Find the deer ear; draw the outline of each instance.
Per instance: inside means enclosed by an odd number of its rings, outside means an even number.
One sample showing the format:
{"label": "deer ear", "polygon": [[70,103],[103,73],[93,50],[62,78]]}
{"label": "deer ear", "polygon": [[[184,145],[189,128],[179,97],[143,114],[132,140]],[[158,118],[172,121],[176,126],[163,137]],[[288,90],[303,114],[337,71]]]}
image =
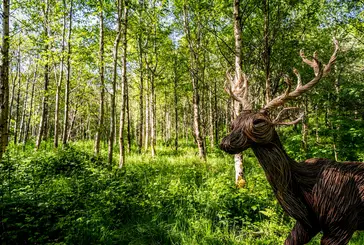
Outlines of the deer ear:
{"label": "deer ear", "polygon": [[262,109],[258,112],[266,116],[270,115],[269,114],[268,110],[264,109]]}

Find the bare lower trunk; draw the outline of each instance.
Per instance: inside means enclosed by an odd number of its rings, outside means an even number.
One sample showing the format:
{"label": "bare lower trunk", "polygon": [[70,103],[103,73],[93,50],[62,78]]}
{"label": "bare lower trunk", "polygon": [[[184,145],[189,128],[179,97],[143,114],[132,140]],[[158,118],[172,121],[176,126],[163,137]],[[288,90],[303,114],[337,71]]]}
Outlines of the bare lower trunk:
{"label": "bare lower trunk", "polygon": [[22,113],[20,125],[19,139],[18,142],[20,143],[24,137],[25,122],[26,118],[27,105],[28,101],[29,89],[29,83],[30,79],[27,75],[26,80],[26,84],[25,97],[23,103]]}
{"label": "bare lower trunk", "polygon": [[14,136],[14,144],[17,144],[18,138],[19,125],[20,107],[20,101],[21,83],[21,70],[20,72],[21,61],[20,44],[19,42],[19,46],[18,55],[19,55],[18,60],[18,83],[17,87],[16,106],[16,115],[15,119]]}
{"label": "bare lower trunk", "polygon": [[38,66],[36,66],[34,74],[34,76],[32,84],[31,94],[29,110],[28,121],[26,125],[25,131],[24,133],[23,144],[25,145],[27,141],[29,132],[31,127],[31,121],[33,109],[34,94],[35,90],[35,85],[37,78],[37,76]]}
{"label": "bare lower trunk", "polygon": [[69,129],[69,131],[67,133],[67,141],[69,141],[71,137],[74,126],[75,123],[78,110],[78,108],[76,108],[73,114],[73,115]]}
{"label": "bare lower trunk", "polygon": [[156,153],[156,148],[155,150],[156,142],[156,118],[155,103],[156,105],[155,96],[154,77],[152,74],[151,85],[151,112],[150,116],[151,126],[151,153],[152,157],[155,157]]}
{"label": "bare lower trunk", "polygon": [[145,132],[144,143],[145,141],[144,147],[145,151],[147,151],[149,146],[150,126],[149,128],[151,122],[150,121],[150,110],[151,106],[150,103],[149,84],[148,80],[149,80],[151,76],[150,74],[149,79],[146,79],[145,86],[146,90],[145,95]]}

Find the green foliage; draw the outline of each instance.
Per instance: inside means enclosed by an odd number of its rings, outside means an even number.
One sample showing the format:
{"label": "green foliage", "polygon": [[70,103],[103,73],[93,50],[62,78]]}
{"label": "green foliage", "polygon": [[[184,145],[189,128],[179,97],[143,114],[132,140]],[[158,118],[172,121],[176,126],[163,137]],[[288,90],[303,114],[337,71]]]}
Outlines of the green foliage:
{"label": "green foliage", "polygon": [[[92,149],[91,142],[80,142],[62,150],[43,150],[35,153],[30,146],[23,152],[20,147],[12,146],[0,165],[1,194],[0,211],[1,215],[0,240],[2,244],[200,244],[282,244],[294,222],[282,212],[265,178],[264,172],[257,163],[251,152],[246,152],[245,171],[247,183],[244,189],[236,189],[233,178],[234,171],[230,156],[225,155],[218,151],[211,152],[207,162],[202,162],[194,153],[193,147],[184,146],[176,153],[167,148],[160,147],[160,155],[153,159],[143,155],[132,155],[127,158],[127,163],[122,170],[115,168],[110,172],[103,158],[97,158],[83,149]],[[356,233],[351,244],[361,244],[363,237]],[[319,237],[311,243],[318,241]]]}
{"label": "green foliage", "polygon": [[235,188],[233,179],[234,173],[233,167],[230,163],[230,157],[221,157],[221,152],[215,152],[206,164],[192,154],[193,150],[186,147],[181,149],[178,154],[171,157],[166,147],[165,154],[153,160],[145,156],[133,155],[127,159],[125,169],[109,171],[103,159],[98,159],[83,150],[85,144],[77,144],[64,150],[34,152],[30,149],[24,152],[14,148],[0,164],[1,188],[1,243],[6,244],[41,243],[64,244],[237,244],[247,241],[282,241],[283,237],[277,235],[282,232],[286,234],[291,223],[282,213],[276,202],[260,168],[248,158],[246,168],[248,183],[246,188],[239,190]]}

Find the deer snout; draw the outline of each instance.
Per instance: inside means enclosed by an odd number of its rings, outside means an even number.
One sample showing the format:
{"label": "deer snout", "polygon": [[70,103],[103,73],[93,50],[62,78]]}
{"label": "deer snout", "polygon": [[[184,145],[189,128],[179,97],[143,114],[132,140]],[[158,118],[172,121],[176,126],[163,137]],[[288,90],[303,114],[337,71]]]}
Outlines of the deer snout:
{"label": "deer snout", "polygon": [[247,139],[241,135],[237,136],[237,137],[232,134],[229,135],[223,138],[220,144],[220,149],[230,154],[237,154],[241,152],[250,147],[250,144],[248,144]]}

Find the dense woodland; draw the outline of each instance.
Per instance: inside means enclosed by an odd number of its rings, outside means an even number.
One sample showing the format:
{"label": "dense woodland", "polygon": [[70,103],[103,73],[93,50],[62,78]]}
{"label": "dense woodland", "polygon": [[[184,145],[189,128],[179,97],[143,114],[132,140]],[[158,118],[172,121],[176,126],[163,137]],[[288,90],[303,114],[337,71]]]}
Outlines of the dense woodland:
{"label": "dense woodland", "polygon": [[[279,207],[260,167],[250,150],[244,155],[243,174],[237,177],[233,157],[223,153],[217,146],[228,130],[240,107],[225,87],[240,74],[249,77],[249,96],[253,110],[258,110],[287,89],[284,77],[290,77],[295,88],[294,67],[299,71],[304,83],[313,77],[313,70],[302,61],[299,50],[304,50],[308,58],[316,50],[322,63],[327,63],[334,49],[333,36],[338,40],[340,47],[336,62],[330,73],[309,92],[286,105],[298,108],[287,114],[287,120],[293,120],[303,112],[303,121],[295,126],[277,128],[288,154],[297,160],[313,157],[325,157],[341,161],[364,161],[364,2],[356,0],[209,0],[114,0],[2,0],[1,32],[0,141],[1,146],[0,179],[0,242],[5,244],[282,244],[293,223]],[[357,233],[350,244],[364,244],[364,235]],[[278,113],[272,110],[272,118]]]}

